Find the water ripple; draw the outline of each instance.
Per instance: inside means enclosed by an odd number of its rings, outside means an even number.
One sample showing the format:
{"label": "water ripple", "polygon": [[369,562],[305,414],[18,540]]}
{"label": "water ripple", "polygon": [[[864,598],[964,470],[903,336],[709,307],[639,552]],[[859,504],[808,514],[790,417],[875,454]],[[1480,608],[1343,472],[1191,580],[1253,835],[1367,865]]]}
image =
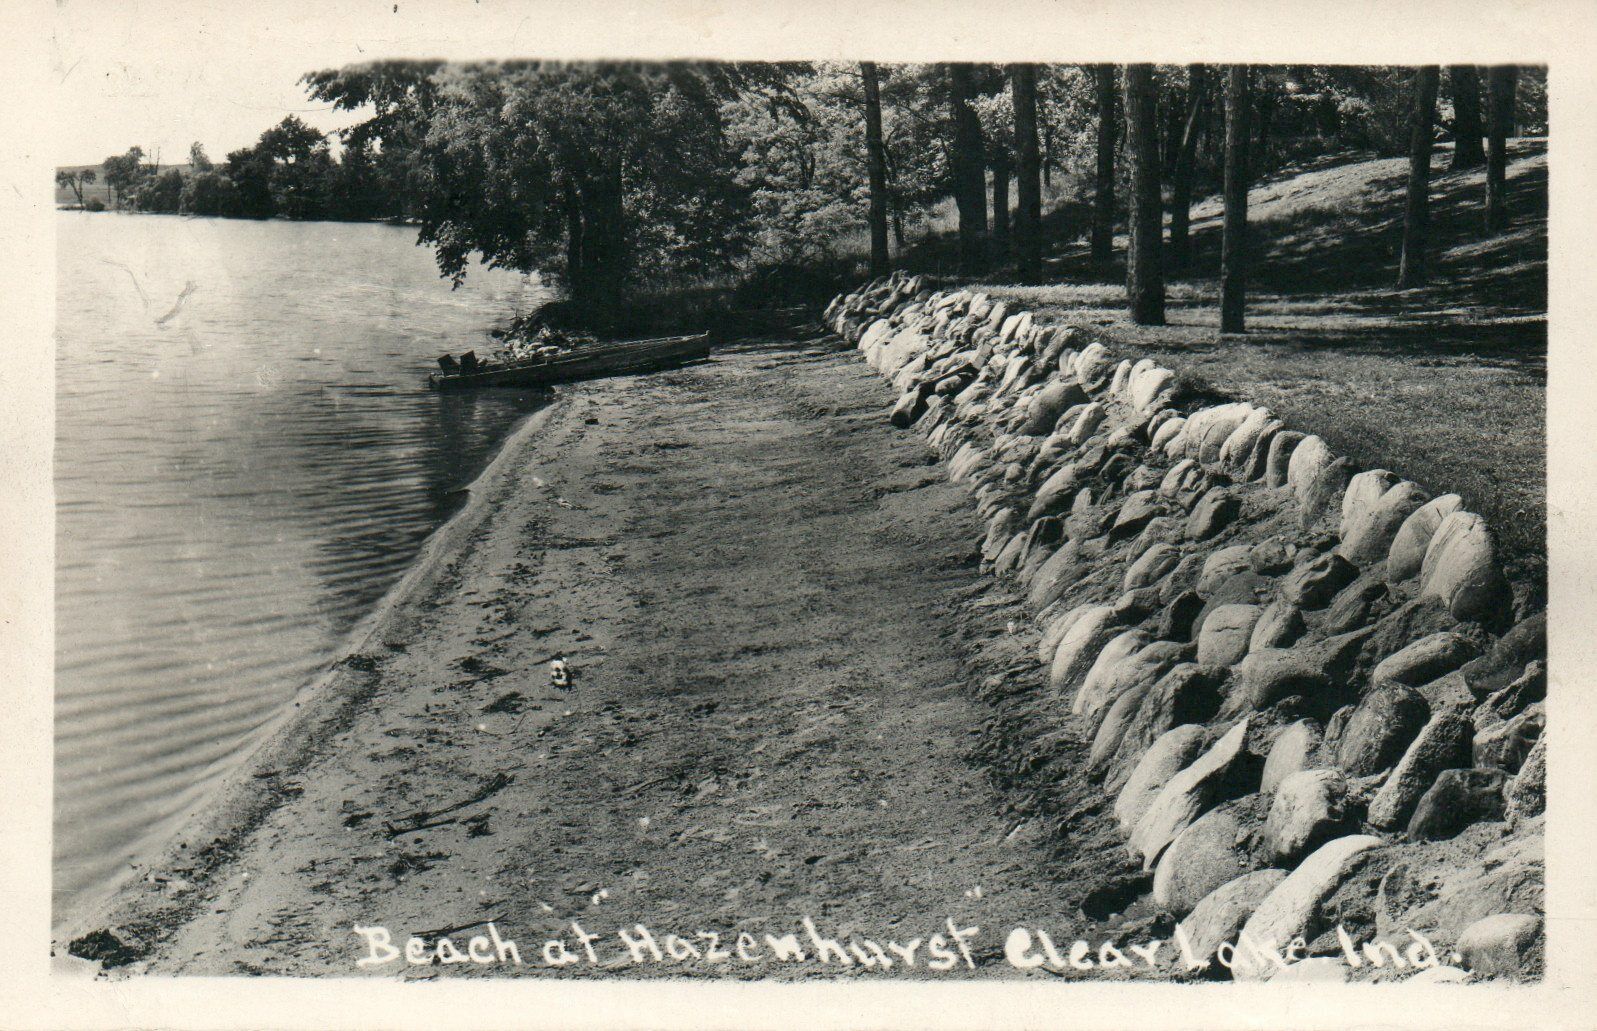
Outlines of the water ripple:
{"label": "water ripple", "polygon": [[347,633],[404,571],[429,533],[460,503],[452,493],[486,463],[499,440],[541,400],[530,391],[441,396],[425,391],[424,376],[438,351],[483,348],[485,329],[546,296],[538,286],[506,273],[475,269],[463,288],[451,292],[410,230],[392,226],[240,221],[62,213],[58,224],[56,819],[56,919],[59,924],[169,836],[178,818],[198,804],[304,683],[331,662]]}

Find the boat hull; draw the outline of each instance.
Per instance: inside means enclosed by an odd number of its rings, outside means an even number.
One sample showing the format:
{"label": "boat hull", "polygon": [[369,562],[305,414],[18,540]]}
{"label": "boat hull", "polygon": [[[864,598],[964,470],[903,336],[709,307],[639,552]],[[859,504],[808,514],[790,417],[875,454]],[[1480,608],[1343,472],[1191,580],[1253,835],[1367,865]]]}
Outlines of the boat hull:
{"label": "boat hull", "polygon": [[468,373],[433,373],[428,377],[432,389],[445,391],[491,387],[541,387],[578,380],[655,371],[706,357],[710,349],[708,333],[696,336],[663,338],[586,348],[569,356],[546,362],[504,366]]}

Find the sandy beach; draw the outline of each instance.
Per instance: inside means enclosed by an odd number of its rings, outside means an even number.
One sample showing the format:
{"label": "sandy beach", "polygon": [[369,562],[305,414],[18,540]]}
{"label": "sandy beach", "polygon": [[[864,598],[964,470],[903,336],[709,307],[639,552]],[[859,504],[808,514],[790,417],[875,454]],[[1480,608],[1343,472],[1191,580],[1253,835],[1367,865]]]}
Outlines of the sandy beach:
{"label": "sandy beach", "polygon": [[[814,332],[720,348],[708,362],[671,372],[569,386],[513,438],[372,629],[368,645],[301,701],[298,712],[159,863],[123,892],[105,922],[130,949],[128,971],[195,974],[368,975],[411,978],[514,974],[796,977],[860,973],[865,966],[779,960],[764,936],[807,935],[806,916],[823,935],[905,943],[944,935],[952,974],[1017,972],[1002,960],[1004,929],[1028,924],[1066,933],[1085,885],[1062,876],[1030,820],[1016,817],[976,756],[993,710],[971,690],[973,653],[1024,655],[977,564],[978,518],[919,437],[889,428],[884,416],[892,391],[838,340]],[[384,928],[395,943],[451,935],[462,948],[490,922],[518,943],[524,964],[356,963],[379,952],[356,926]],[[615,934],[639,924],[692,945],[638,963]],[[545,663],[562,652],[577,675],[574,692],[552,690]],[[563,936],[575,962],[551,967],[540,953],[545,941]],[[573,934],[573,921],[602,940],[591,954]],[[759,943],[728,963],[715,957],[741,941]],[[923,950],[898,972],[927,972]],[[963,955],[956,931],[980,926]]]}

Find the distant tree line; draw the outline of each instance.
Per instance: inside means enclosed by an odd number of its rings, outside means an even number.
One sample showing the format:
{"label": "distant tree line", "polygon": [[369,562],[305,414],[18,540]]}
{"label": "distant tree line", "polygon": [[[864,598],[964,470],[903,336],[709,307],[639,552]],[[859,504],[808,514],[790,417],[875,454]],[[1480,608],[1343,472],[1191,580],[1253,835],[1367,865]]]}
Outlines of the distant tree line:
{"label": "distant tree line", "polygon": [[[231,217],[354,220],[399,218],[406,216],[406,154],[398,149],[379,152],[367,141],[349,141],[335,157],[326,135],[291,114],[262,134],[254,146],[232,151],[222,163],[212,162],[199,142],[191,146],[187,167],[162,167],[137,146],[102,162],[103,178],[116,208],[136,211]],[[93,183],[96,174],[91,170],[85,173]],[[62,172],[57,181],[69,185]]]}
{"label": "distant tree line", "polygon": [[[1244,328],[1248,186],[1281,167],[1335,153],[1408,154],[1412,169],[1400,281],[1423,282],[1430,153],[1438,134],[1455,138],[1454,168],[1488,167],[1482,230],[1500,231],[1509,216],[1503,200],[1503,137],[1546,131],[1545,75],[1541,69],[1436,67],[877,64],[446,62],[386,61],[314,72],[303,78],[311,97],[367,116],[343,134],[336,157],[325,136],[291,116],[216,165],[196,146],[187,169],[154,169],[137,148],[105,162],[104,177],[122,207],[260,218],[408,218],[436,252],[441,273],[459,282],[472,261],[555,276],[579,302],[609,302],[641,289],[814,266],[864,253],[878,273],[902,261],[913,238],[942,227],[954,230],[956,271],[1042,282],[1044,245],[1086,236],[1100,268],[1114,267],[1116,227],[1125,224],[1128,307],[1137,322],[1161,323],[1167,274],[1191,273],[1190,212],[1194,196],[1219,191],[1226,198],[1220,276],[1223,328]],[[1056,214],[1043,226],[1044,196]]]}

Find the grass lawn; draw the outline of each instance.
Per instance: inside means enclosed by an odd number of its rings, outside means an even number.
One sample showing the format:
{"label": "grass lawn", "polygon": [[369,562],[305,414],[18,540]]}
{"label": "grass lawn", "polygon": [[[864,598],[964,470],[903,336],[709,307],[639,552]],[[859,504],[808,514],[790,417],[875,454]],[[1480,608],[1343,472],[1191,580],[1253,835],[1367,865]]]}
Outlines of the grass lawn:
{"label": "grass lawn", "polygon": [[1319,435],[1365,468],[1388,468],[1436,493],[1455,491],[1496,530],[1511,576],[1538,602],[1545,598],[1546,430],[1547,167],[1545,140],[1522,140],[1511,145],[1507,192],[1514,223],[1506,234],[1487,239],[1481,231],[1484,172],[1445,173],[1450,151],[1438,148],[1431,209],[1437,253],[1432,283],[1420,289],[1394,290],[1402,225],[1407,160],[1330,159],[1271,177],[1250,193],[1250,226],[1255,250],[1246,335],[1218,333],[1219,200],[1211,197],[1193,208],[1193,270],[1170,277],[1166,327],[1134,327],[1126,317],[1122,267],[1093,269],[1077,226],[1047,235],[1069,241],[1048,257],[1051,286],[986,285],[996,295],[1012,297],[1052,321],[1096,325],[1129,356],[1151,355],[1183,375],[1193,392],[1266,404],[1294,428]]}

